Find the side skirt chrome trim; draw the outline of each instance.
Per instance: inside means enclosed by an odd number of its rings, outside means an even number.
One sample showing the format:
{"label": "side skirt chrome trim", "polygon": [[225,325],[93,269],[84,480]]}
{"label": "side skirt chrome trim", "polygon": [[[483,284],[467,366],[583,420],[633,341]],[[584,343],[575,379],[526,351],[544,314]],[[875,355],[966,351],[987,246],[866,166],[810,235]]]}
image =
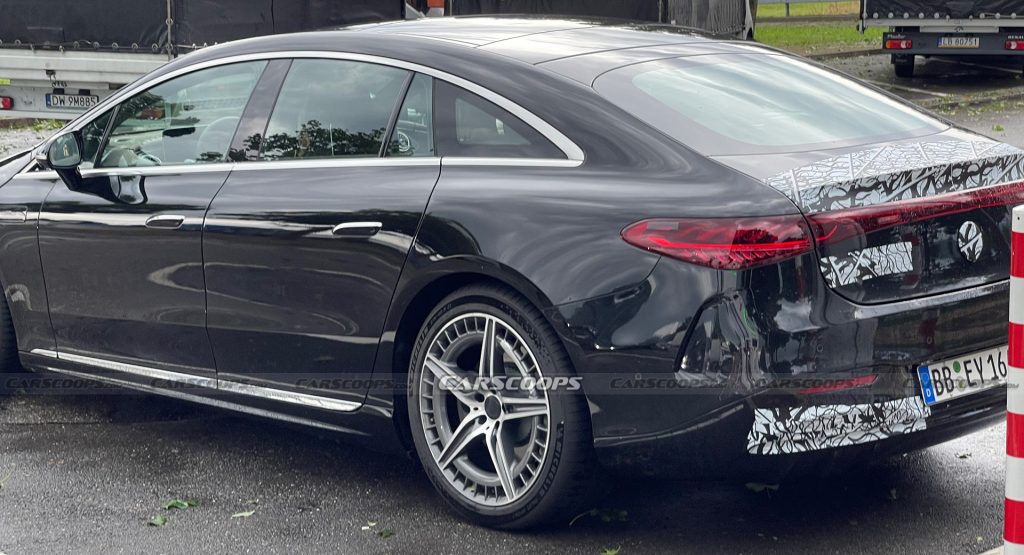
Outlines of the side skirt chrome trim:
{"label": "side skirt chrome trim", "polygon": [[[61,353],[54,353],[51,357],[57,359],[115,371],[175,383],[215,389],[217,388],[217,380],[215,379],[156,369],[130,364],[73,354]],[[40,354],[33,350],[32,354]]]}
{"label": "side skirt chrome trim", "polygon": [[124,380],[46,366],[48,371],[83,379],[99,382],[162,396],[247,414],[330,431],[364,436],[368,434],[353,429],[295,416],[280,413],[207,397],[185,393],[180,391],[152,387]]}
{"label": "side skirt chrome trim", "polygon": [[353,402],[318,396],[309,394],[299,393],[243,383],[224,380],[217,380],[217,388],[220,390],[288,403],[339,412],[351,412],[359,409],[361,405]]}
{"label": "side skirt chrome trim", "polygon": [[[359,403],[232,381],[197,376],[74,354],[60,353],[43,349],[33,349],[30,354],[111,370],[118,372],[176,383],[229,392],[286,403],[338,412],[353,412],[363,406]],[[92,377],[98,380],[123,382],[137,389],[141,388],[160,394],[171,393],[172,391],[105,377],[82,374],[87,377]],[[73,372],[50,368],[56,371]],[[216,401],[220,403],[233,404],[228,402]],[[200,397],[186,394],[190,397]]]}

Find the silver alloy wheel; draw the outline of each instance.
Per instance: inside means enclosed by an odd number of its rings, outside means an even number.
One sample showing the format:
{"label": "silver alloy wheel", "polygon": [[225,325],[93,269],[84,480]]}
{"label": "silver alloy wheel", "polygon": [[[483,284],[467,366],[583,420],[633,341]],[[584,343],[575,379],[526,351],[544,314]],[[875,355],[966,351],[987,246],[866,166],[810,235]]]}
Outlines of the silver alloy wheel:
{"label": "silver alloy wheel", "polygon": [[538,477],[548,451],[551,416],[547,388],[537,386],[543,375],[535,356],[521,336],[499,317],[483,313],[472,313],[459,316],[446,323],[430,343],[420,375],[419,405],[422,428],[433,459],[451,486],[462,495],[474,502],[493,507],[501,507],[514,502],[527,493]]}

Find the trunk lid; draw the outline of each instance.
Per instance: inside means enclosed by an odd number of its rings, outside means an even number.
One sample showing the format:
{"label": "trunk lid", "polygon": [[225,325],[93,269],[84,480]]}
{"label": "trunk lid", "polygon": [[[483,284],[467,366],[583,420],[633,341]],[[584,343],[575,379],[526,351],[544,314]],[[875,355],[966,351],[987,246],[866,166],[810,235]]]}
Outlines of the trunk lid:
{"label": "trunk lid", "polygon": [[1024,150],[975,135],[959,134],[918,141],[879,145],[824,158],[762,179],[766,184],[789,196],[806,216],[813,232],[821,272],[828,286],[851,301],[867,304],[893,302],[968,288],[1009,278],[1011,206],[1024,202]]}

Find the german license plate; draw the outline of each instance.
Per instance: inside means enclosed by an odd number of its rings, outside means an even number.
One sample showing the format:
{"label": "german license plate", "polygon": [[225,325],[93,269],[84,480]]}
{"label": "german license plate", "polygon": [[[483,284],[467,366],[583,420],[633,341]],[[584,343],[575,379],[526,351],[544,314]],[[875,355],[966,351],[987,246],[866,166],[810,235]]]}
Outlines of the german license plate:
{"label": "german license plate", "polygon": [[56,108],[79,109],[83,110],[88,109],[98,104],[100,98],[96,95],[78,95],[56,94],[46,94],[45,97],[47,108]]}
{"label": "german license plate", "polygon": [[975,49],[980,48],[980,37],[947,36],[939,37],[938,46],[940,48],[963,49]]}
{"label": "german license plate", "polygon": [[1003,385],[1007,382],[1007,345],[992,349],[943,361],[920,366],[918,370],[923,397],[927,405],[933,405]]}

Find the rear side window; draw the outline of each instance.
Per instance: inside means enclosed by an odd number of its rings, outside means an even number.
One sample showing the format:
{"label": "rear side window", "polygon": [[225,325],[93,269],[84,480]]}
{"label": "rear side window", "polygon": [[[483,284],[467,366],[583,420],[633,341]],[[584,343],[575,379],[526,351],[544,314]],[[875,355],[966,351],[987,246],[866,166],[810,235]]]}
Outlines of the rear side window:
{"label": "rear side window", "polygon": [[396,116],[394,129],[387,154],[390,157],[432,157],[436,155],[433,133],[433,78],[419,73],[411,83],[401,108]]}
{"label": "rear side window", "polygon": [[549,158],[566,159],[565,154],[537,131],[512,114],[477,95],[443,81],[436,81],[435,95],[436,125],[436,143],[440,155],[455,157],[536,158]]}
{"label": "rear side window", "polygon": [[353,61],[302,59],[295,61],[283,85],[269,122],[261,154],[261,160],[281,160],[380,156],[390,121],[410,75],[409,71],[380,65]]}
{"label": "rear side window", "polygon": [[796,151],[847,146],[914,137],[942,131],[946,125],[907,105],[857,82],[816,66],[785,56],[757,54],[729,54],[677,58],[632,65],[609,72],[595,82],[594,87],[600,94],[666,134],[706,155],[730,155]]}

